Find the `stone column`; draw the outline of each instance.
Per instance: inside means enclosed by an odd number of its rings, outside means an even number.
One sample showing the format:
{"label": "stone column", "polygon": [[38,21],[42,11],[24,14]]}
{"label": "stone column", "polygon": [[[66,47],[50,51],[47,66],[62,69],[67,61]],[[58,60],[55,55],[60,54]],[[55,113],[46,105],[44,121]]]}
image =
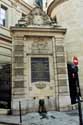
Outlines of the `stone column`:
{"label": "stone column", "polygon": [[56,93],[58,102],[58,109],[61,110],[63,109],[61,108],[70,104],[70,102],[69,89],[68,80],[67,65],[66,60],[66,56],[64,42],[64,36],[61,36],[57,37],[57,35],[54,39],[55,43],[54,41],[55,45],[54,44],[55,49],[55,55],[54,53],[56,60],[55,64],[56,62],[55,66],[56,65],[55,71],[56,69],[55,73],[56,71],[56,80],[57,78],[56,86],[56,91],[57,89]]}

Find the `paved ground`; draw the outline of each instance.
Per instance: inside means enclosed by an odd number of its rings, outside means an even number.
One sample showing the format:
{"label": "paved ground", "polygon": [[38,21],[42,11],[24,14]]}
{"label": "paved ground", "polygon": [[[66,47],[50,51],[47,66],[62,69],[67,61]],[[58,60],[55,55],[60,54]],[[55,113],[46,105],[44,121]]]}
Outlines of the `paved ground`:
{"label": "paved ground", "polygon": [[[79,125],[79,120],[78,113],[77,111],[65,112],[59,112],[51,111],[49,112],[45,115],[44,113],[42,116],[37,113],[29,113],[25,115],[22,116],[22,119],[23,125]],[[20,119],[19,121],[19,116],[2,116],[1,114],[0,119],[0,121],[10,123],[19,123]]]}

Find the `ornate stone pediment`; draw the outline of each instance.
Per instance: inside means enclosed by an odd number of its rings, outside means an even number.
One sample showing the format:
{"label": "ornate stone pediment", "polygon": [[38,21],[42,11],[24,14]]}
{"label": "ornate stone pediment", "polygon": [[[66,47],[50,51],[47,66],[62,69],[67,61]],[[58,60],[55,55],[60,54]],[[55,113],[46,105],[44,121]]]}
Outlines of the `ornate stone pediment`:
{"label": "ornate stone pediment", "polygon": [[35,8],[29,13],[30,14],[26,16],[26,20],[28,25],[32,24],[35,25],[47,25],[51,23],[50,17],[40,8],[38,7]]}
{"label": "ornate stone pediment", "polygon": [[37,7],[33,9],[26,17],[22,18],[19,20],[17,25],[16,26],[20,25],[18,26],[25,26],[23,27],[27,26],[26,27],[30,25],[33,25],[31,26],[35,25],[42,26],[42,25],[47,26],[51,25],[53,22],[50,18],[41,8]]}

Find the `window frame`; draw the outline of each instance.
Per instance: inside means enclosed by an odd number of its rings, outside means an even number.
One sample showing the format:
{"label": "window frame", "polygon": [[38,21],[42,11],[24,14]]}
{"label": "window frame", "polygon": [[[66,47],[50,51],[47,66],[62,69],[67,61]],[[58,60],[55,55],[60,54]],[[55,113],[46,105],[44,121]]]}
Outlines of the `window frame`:
{"label": "window frame", "polygon": [[[0,7],[0,21],[2,21],[2,24],[0,23],[1,26],[6,27],[8,26],[8,9],[5,5],[1,4]],[[3,13],[1,13],[1,10],[4,10],[4,16]],[[3,15],[3,19],[2,17]],[[2,15],[2,16],[1,17],[1,15]]]}

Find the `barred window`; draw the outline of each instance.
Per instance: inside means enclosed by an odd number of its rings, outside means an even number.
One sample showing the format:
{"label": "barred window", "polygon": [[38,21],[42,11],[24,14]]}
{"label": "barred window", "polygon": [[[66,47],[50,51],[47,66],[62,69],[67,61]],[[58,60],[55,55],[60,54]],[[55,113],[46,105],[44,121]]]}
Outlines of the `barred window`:
{"label": "barred window", "polygon": [[32,82],[43,81],[48,81],[49,82],[50,81],[49,70],[49,59],[47,58],[31,58],[31,78]]}

